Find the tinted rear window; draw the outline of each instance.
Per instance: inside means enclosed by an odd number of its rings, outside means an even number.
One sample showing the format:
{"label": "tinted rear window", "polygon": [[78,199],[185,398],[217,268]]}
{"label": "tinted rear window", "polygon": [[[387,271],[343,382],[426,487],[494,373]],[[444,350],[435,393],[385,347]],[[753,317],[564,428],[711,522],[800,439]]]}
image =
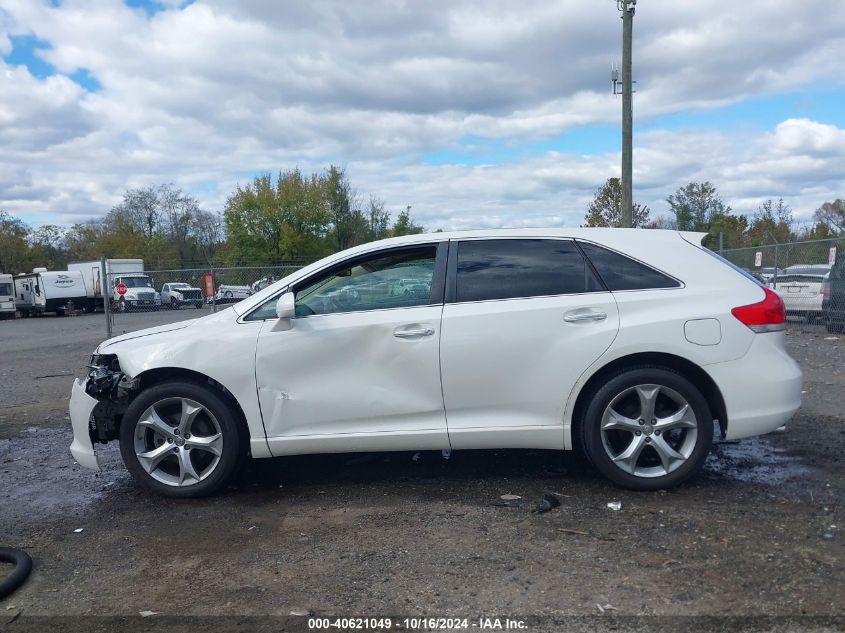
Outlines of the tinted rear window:
{"label": "tinted rear window", "polygon": [[572,241],[568,240],[512,239],[507,240],[483,240],[459,242],[457,257],[457,279],[456,298],[458,302],[560,295],[604,290]]}
{"label": "tinted rear window", "polygon": [[579,241],[579,244],[599,274],[602,280],[610,291],[652,289],[673,288],[681,286],[677,281],[662,273],[631,258],[591,243]]}

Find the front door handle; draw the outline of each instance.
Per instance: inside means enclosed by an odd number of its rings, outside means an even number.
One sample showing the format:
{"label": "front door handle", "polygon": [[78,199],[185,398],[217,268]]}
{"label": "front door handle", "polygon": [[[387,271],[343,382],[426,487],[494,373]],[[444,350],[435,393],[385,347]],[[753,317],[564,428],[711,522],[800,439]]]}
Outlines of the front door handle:
{"label": "front door handle", "polygon": [[393,333],[394,337],[401,338],[414,338],[434,335],[435,331],[434,328],[429,326],[422,326],[407,329],[399,328],[395,329]]}
{"label": "front door handle", "polygon": [[564,314],[564,322],[573,323],[589,321],[603,321],[607,318],[607,314],[600,310],[575,310]]}

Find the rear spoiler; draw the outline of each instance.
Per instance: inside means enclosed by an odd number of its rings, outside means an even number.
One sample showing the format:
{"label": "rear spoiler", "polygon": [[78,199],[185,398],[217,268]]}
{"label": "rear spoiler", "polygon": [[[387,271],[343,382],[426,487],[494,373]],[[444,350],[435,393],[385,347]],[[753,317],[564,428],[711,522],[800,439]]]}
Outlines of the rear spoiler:
{"label": "rear spoiler", "polygon": [[683,231],[678,232],[682,239],[696,246],[701,246],[704,238],[709,234],[705,232]]}

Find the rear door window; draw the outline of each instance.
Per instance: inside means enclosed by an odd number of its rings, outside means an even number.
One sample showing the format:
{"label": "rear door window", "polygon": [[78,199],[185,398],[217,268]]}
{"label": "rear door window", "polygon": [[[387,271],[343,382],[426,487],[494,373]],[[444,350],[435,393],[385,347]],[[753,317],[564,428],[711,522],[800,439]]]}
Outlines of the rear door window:
{"label": "rear door window", "polygon": [[572,240],[532,239],[464,240],[457,245],[455,300],[463,302],[560,295],[600,291],[604,289]]}
{"label": "rear door window", "polygon": [[671,277],[655,269],[629,257],[594,244],[579,241],[580,246],[609,290],[614,291],[673,288],[680,287],[680,283]]}

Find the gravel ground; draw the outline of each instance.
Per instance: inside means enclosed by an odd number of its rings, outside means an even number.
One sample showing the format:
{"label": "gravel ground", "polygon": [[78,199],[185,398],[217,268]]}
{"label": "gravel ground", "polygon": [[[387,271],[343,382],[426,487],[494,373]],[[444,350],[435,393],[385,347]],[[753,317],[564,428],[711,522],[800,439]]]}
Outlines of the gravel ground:
{"label": "gravel ground", "polygon": [[[5,405],[0,418],[0,543],[22,547],[32,554],[36,569],[24,588],[0,603],[0,626],[15,632],[45,627],[107,631],[118,621],[88,618],[45,620],[45,616],[136,616],[120,626],[165,627],[167,615],[229,616],[233,619],[193,620],[200,628],[303,630],[306,619],[242,620],[235,616],[304,614],[351,616],[417,615],[470,617],[470,627],[481,616],[525,617],[528,630],[645,630],[745,628],[751,630],[842,630],[845,587],[842,502],[845,443],[845,339],[790,330],[788,348],[805,370],[805,402],[786,433],[748,440],[717,443],[702,475],[678,490],[656,493],[625,492],[604,481],[573,455],[539,451],[464,451],[445,459],[438,452],[313,456],[253,461],[225,493],[207,500],[169,501],[138,491],[123,469],[114,443],[102,451],[105,470],[95,474],[77,467],[66,450],[71,436],[65,408],[73,375],[102,337],[102,315],[0,323],[1,380]],[[119,317],[140,327],[197,315],[194,310]],[[530,512],[546,494],[562,504],[544,515]],[[140,620],[141,610],[161,614]],[[611,501],[622,502],[618,512],[607,507]],[[665,617],[707,616],[679,621]]]}

